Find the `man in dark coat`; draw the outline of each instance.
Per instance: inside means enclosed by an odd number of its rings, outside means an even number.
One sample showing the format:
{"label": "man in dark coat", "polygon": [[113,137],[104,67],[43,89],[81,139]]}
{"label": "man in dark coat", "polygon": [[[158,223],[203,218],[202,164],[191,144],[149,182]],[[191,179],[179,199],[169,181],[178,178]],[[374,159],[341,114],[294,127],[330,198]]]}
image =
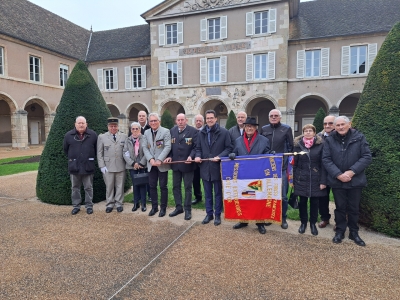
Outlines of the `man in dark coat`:
{"label": "man in dark coat", "polygon": [[334,119],[335,130],[330,136],[325,139],[322,158],[326,170],[328,174],[327,179],[329,185],[332,189],[335,199],[336,208],[335,211],[336,233],[332,241],[335,243],[340,243],[344,237],[345,230],[349,226],[349,239],[352,239],[358,246],[365,246],[365,242],[358,235],[359,226],[358,228],[359,208],[362,188],[366,186],[367,182],[365,171],[366,167],[372,162],[371,154],[368,143],[365,137],[361,132],[350,128],[350,120],[345,116],[339,116]]}
{"label": "man in dark coat", "polygon": [[[195,198],[192,202],[192,206],[202,201],[201,181],[200,172],[200,168],[197,163],[193,165],[195,165],[194,169],[193,186],[193,193]],[[200,114],[199,114],[195,116],[195,129],[199,131],[203,129],[204,123],[204,117]]]}
{"label": "man in dark coat", "polygon": [[[147,113],[144,111],[139,111],[138,114],[138,123],[140,124],[141,134],[144,135],[144,133],[146,130],[151,128],[149,124],[148,123]],[[148,196],[148,202],[153,202],[151,201],[150,192],[150,188],[148,183],[146,186],[146,188]]]}
{"label": "man in dark coat", "polygon": [[[214,219],[213,198],[213,191],[214,189],[215,201],[215,216],[214,225],[216,226],[221,224],[222,201],[222,184],[220,166],[220,157],[227,156],[232,152],[232,145],[229,132],[225,128],[221,128],[217,122],[216,112],[213,110],[208,110],[205,115],[206,117],[206,126],[200,131],[196,145],[196,155],[195,162],[200,163],[200,173],[203,183],[205,194],[206,216],[202,223],[202,224],[206,224]],[[209,159],[211,160],[202,161],[202,159]]]}
{"label": "man in dark coat", "polygon": [[64,152],[68,158],[68,166],[71,182],[71,198],[73,206],[72,214],[75,215],[80,211],[81,201],[82,203],[80,190],[83,183],[85,194],[85,205],[87,214],[93,214],[93,180],[95,169],[96,148],[97,142],[97,134],[92,130],[88,128],[86,120],[83,116],[76,117],[75,128],[65,134],[63,145]]}
{"label": "man in dark coat", "polygon": [[237,121],[237,125],[229,129],[229,134],[230,132],[232,142],[233,142],[234,144],[236,139],[244,134],[244,122],[246,121],[247,115],[244,111],[239,111],[236,117]]}
{"label": "man in dark coat", "polygon": [[[257,126],[259,125],[254,117],[248,117],[244,123],[245,131],[244,135],[237,138],[234,143],[234,148],[233,152],[237,156],[249,155],[262,154],[266,154],[270,153],[269,140],[263,136],[258,133]],[[265,234],[266,232],[264,225],[264,223],[256,223],[258,229],[261,234]],[[234,225],[232,229],[238,229],[244,227],[248,225],[248,223],[241,222]]]}
{"label": "man in dark coat", "polygon": [[[269,139],[271,150],[277,153],[293,152],[293,136],[291,127],[287,125],[280,122],[282,114],[278,109],[274,109],[269,112],[269,122],[271,123],[262,127],[261,134]],[[288,157],[284,157],[282,168],[282,223],[281,227],[284,229],[288,229],[288,224],[286,220],[287,216],[288,202],[287,196],[288,190],[288,179],[286,175],[287,165],[288,161]]]}
{"label": "man in dark coat", "polygon": [[[177,114],[176,121],[177,126],[175,126],[170,130],[171,138],[171,150],[168,156],[164,161],[164,163],[168,163],[176,161],[185,161],[192,162],[195,157],[195,148],[198,132],[194,127],[187,125],[187,119],[185,114]],[[184,181],[185,195],[184,207],[185,213],[185,220],[191,220],[191,205],[192,187],[195,163],[179,163],[175,164],[171,164],[171,168],[173,171],[173,193],[176,206],[175,210],[169,214],[170,218],[182,213],[183,213],[182,200],[182,192],[181,188],[182,180]]]}

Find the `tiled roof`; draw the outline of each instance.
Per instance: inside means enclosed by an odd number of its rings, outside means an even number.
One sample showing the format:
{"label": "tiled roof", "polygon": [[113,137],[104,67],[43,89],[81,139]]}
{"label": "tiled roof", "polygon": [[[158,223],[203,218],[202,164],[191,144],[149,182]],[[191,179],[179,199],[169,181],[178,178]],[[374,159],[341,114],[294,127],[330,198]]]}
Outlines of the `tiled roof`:
{"label": "tiled roof", "polygon": [[104,31],[94,32],[91,39],[87,61],[94,61],[129,58],[146,56],[150,56],[151,52],[150,35],[150,28],[148,24],[141,25]]}
{"label": "tiled roof", "polygon": [[379,32],[388,32],[396,22],[400,22],[400,0],[314,0],[316,1],[301,2],[298,15],[290,21],[290,39],[293,40],[352,35]]}
{"label": "tiled roof", "polygon": [[90,34],[90,31],[83,28],[26,0],[0,0],[0,33],[44,48],[52,51],[66,55],[70,57],[83,60],[85,57]]}

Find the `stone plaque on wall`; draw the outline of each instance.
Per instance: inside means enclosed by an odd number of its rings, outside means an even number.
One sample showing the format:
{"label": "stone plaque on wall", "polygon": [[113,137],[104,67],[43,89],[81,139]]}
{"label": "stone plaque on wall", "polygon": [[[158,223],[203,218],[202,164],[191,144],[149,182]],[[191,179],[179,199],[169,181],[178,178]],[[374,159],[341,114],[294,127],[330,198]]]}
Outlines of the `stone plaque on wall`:
{"label": "stone plaque on wall", "polygon": [[251,40],[246,42],[233,43],[227,44],[217,45],[213,45],[201,47],[195,47],[180,49],[179,52],[179,56],[191,55],[200,54],[214,53],[221,52],[236,51],[240,50],[251,49]]}
{"label": "stone plaque on wall", "polygon": [[207,96],[212,95],[221,95],[221,88],[219,87],[215,87],[211,88],[206,88],[206,94]]}

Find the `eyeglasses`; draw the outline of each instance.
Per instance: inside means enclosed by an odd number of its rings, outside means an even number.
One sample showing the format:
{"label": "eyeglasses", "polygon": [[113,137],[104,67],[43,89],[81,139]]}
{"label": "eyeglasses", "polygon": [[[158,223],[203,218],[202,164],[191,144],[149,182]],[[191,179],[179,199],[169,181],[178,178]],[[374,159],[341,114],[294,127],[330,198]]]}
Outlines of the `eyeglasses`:
{"label": "eyeglasses", "polygon": [[159,122],[158,121],[160,120],[150,120],[149,123]]}
{"label": "eyeglasses", "polygon": [[140,129],[138,128],[131,128],[131,130],[138,131]]}
{"label": "eyeglasses", "polygon": [[326,122],[328,123],[324,122],[323,124],[324,126],[327,125],[332,125],[335,123],[331,122]]}
{"label": "eyeglasses", "polygon": [[278,115],[271,115],[268,117],[272,118],[276,118],[280,116]]}

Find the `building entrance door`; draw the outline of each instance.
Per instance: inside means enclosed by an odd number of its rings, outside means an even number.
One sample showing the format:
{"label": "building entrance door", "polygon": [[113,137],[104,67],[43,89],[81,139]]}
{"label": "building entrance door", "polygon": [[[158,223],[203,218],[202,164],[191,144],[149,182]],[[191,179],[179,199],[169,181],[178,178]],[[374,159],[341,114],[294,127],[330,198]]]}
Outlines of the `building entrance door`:
{"label": "building entrance door", "polygon": [[33,145],[39,144],[39,136],[40,136],[39,132],[40,126],[40,122],[36,121],[31,121],[30,124],[30,141],[32,145]]}

